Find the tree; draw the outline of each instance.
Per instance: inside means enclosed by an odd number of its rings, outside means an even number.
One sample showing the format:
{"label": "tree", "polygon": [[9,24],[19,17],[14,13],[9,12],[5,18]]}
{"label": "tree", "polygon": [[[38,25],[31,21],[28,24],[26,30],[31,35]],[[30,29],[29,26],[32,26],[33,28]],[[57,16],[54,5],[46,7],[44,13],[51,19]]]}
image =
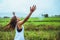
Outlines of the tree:
{"label": "tree", "polygon": [[8,18],[10,17],[4,16],[4,18]]}
{"label": "tree", "polygon": [[48,14],[45,14],[42,16],[47,17],[48,17]]}

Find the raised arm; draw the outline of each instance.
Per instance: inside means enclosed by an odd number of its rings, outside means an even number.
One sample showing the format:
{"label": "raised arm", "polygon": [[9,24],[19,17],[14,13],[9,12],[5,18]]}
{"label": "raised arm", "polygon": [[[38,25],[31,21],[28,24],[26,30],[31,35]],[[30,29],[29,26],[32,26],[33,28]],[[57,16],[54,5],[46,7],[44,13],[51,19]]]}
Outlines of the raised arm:
{"label": "raised arm", "polygon": [[16,16],[15,13],[16,12],[13,12],[13,16]]}
{"label": "raised arm", "polygon": [[20,21],[20,25],[24,24],[29,18],[31,15],[36,9],[36,5],[32,5],[34,6],[30,7],[30,12],[24,20]]}

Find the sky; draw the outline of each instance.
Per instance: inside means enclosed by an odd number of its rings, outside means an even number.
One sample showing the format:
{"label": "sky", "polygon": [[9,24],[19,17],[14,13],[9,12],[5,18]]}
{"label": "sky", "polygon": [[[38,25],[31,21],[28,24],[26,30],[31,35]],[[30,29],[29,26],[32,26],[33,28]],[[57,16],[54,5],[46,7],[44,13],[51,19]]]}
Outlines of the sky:
{"label": "sky", "polygon": [[29,14],[30,10],[30,6],[35,5],[36,5],[37,9],[36,7],[35,13],[34,11],[32,15],[30,16],[32,17],[39,17],[43,14],[48,14],[50,16],[56,15],[60,15],[60,0],[0,0],[0,17],[2,17],[7,16],[12,17],[12,12],[15,12],[16,14],[16,16],[21,17],[25,17]]}

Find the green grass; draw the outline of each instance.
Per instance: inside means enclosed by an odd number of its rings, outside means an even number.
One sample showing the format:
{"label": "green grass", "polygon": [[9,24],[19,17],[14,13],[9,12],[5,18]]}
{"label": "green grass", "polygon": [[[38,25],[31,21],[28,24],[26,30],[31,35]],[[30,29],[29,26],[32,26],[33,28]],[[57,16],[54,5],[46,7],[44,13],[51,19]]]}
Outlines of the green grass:
{"label": "green grass", "polygon": [[[25,30],[24,35],[26,40],[55,40],[59,37],[57,35],[58,33],[59,31],[60,33],[60,21],[59,23],[60,18],[54,17],[56,18],[50,17],[52,18],[45,18],[42,20],[39,19],[41,18],[31,18],[24,24]],[[0,31],[1,29],[0,34],[0,40],[13,40],[15,35],[15,31],[12,32],[8,31],[5,32],[3,29],[6,24],[9,23],[10,19],[11,18],[0,18]],[[33,22],[35,21],[43,21],[41,22]],[[49,22],[44,22],[44,21],[48,21]],[[56,22],[53,20],[55,20],[58,22]],[[54,21],[53,23],[50,21]],[[21,20],[23,19],[22,17]],[[29,21],[30,21],[30,22],[29,23]]]}

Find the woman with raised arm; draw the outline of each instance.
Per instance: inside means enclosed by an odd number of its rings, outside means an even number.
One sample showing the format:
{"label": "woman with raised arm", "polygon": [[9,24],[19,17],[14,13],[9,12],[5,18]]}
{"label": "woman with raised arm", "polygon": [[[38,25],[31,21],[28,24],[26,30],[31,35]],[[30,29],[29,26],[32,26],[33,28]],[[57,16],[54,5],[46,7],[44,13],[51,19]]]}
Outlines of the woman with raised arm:
{"label": "woman with raised arm", "polygon": [[24,28],[23,24],[28,20],[31,15],[36,9],[36,5],[32,5],[34,6],[30,7],[30,12],[24,20],[20,20],[20,19],[16,17],[15,12],[13,12],[13,16],[10,22],[6,25],[5,29],[7,29],[11,28],[11,30],[15,29],[16,31],[16,32],[14,40],[25,40],[24,37]]}

